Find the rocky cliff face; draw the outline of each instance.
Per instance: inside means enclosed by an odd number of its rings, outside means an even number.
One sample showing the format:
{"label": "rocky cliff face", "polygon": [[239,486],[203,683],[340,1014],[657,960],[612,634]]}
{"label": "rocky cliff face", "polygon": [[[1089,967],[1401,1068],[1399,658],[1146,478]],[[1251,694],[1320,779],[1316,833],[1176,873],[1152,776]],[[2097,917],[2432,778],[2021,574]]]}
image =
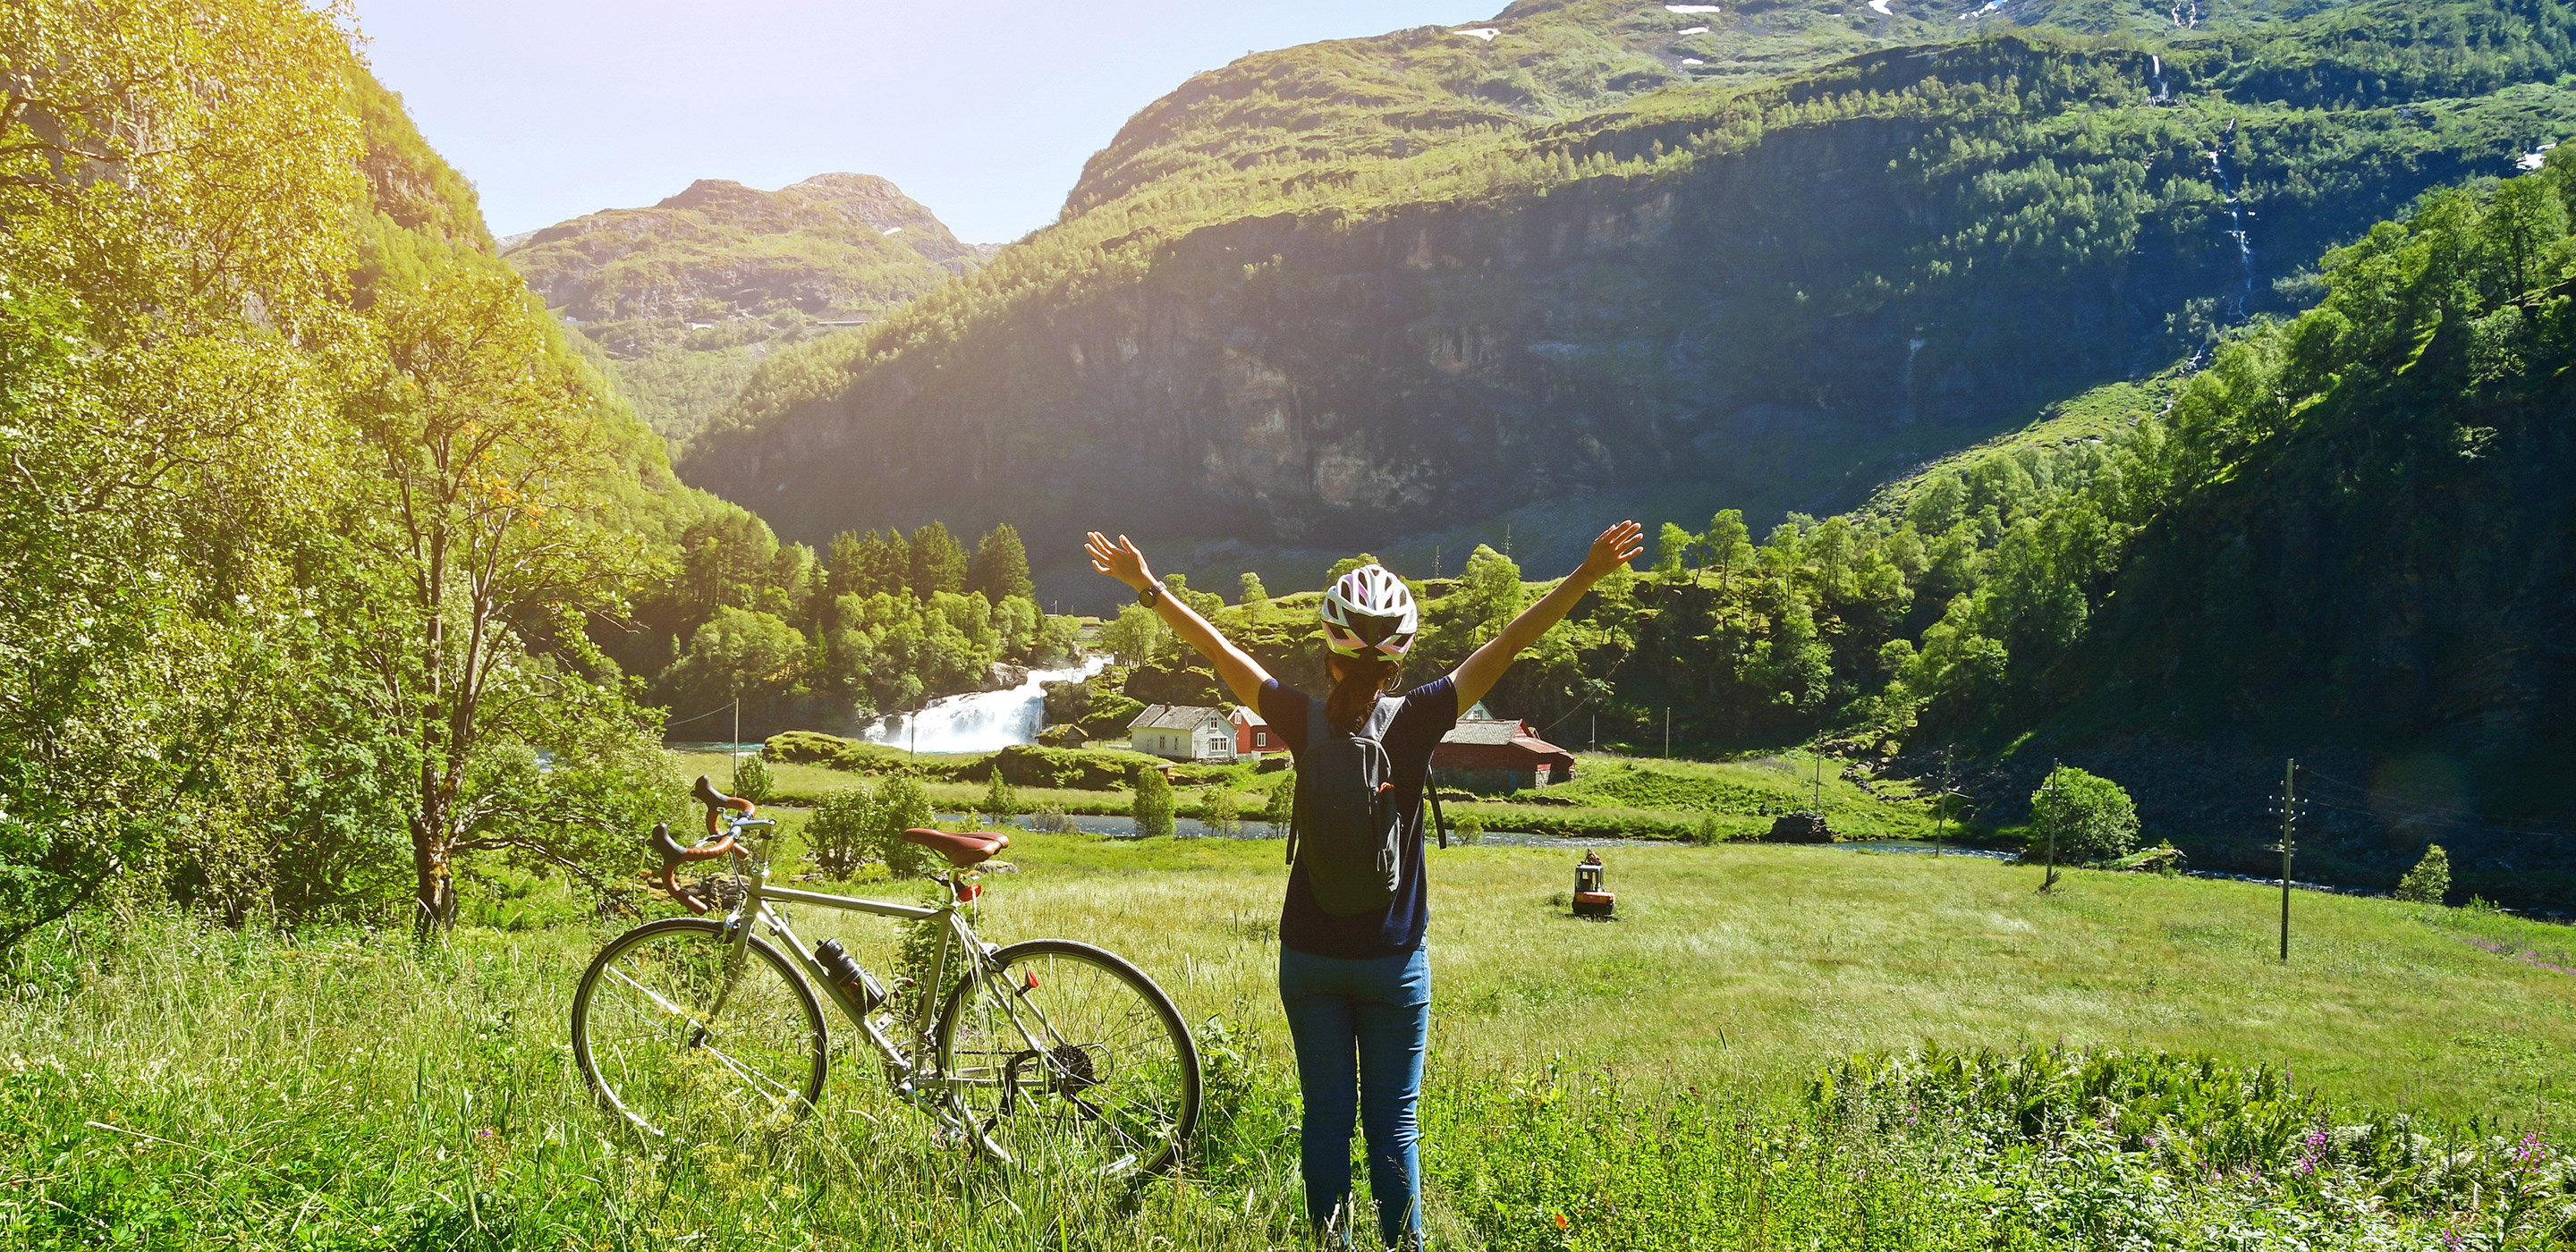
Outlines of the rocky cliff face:
{"label": "rocky cliff face", "polygon": [[983,263],[976,249],[959,242],[933,214],[881,177],[833,172],[769,193],[724,180],[703,180],[649,208],[608,210],[546,228],[514,240],[505,255],[558,316],[581,333],[649,423],[675,444],[686,442],[772,349],[865,321]]}

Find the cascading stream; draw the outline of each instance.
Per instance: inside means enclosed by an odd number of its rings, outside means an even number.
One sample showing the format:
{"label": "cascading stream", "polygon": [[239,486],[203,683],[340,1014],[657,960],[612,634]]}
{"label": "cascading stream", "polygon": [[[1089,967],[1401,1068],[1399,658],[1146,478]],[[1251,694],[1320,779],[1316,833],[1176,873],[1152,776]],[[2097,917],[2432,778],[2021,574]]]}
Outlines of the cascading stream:
{"label": "cascading stream", "polygon": [[2230,120],[2209,155],[2231,220],[2231,226],[2227,233],[2238,245],[2243,287],[2236,303],[2236,316],[2243,317],[2250,306],[2254,293],[2254,259],[2250,244],[2250,233],[2245,222],[2247,216],[2224,163],[2235,129],[2235,122]]}
{"label": "cascading stream", "polygon": [[1009,689],[944,697],[933,701],[913,716],[892,715],[879,719],[863,736],[871,743],[926,752],[988,752],[1008,745],[1033,743],[1043,727],[1044,683],[1087,677],[1105,666],[1106,657],[1092,656],[1077,668],[1030,671],[1025,682]]}

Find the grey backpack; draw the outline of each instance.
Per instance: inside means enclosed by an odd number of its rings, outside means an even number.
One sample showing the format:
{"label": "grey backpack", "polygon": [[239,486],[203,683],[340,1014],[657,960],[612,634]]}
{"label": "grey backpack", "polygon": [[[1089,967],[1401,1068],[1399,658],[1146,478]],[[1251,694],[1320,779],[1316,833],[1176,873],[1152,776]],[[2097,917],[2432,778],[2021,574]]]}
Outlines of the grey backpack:
{"label": "grey backpack", "polygon": [[1287,858],[1291,865],[1303,865],[1317,905],[1328,915],[1349,916],[1383,909],[1391,902],[1398,883],[1403,830],[1383,736],[1404,701],[1381,697],[1356,735],[1344,734],[1329,723],[1323,702],[1309,698],[1307,746],[1299,759]]}

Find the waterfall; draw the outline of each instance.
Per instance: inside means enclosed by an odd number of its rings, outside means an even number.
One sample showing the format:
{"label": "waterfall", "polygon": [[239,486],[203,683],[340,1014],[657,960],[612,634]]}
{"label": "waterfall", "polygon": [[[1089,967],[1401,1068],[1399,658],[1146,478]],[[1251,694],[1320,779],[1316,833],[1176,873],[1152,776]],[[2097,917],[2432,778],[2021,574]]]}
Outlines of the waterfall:
{"label": "waterfall", "polygon": [[2170,98],[2162,73],[2160,55],[2151,55],[2152,74],[2155,86],[2153,99],[2160,102]]}
{"label": "waterfall", "polygon": [[992,751],[1008,745],[1033,743],[1043,727],[1043,683],[1086,677],[1099,671],[1108,662],[1105,656],[1091,656],[1078,668],[1030,671],[1024,683],[1005,690],[973,693],[936,699],[910,718],[899,714],[882,718],[864,734],[868,742],[927,752],[963,752]]}
{"label": "waterfall", "polygon": [[2235,128],[2235,122],[2231,120],[2209,154],[2231,221],[2231,228],[2226,232],[2238,246],[2242,280],[2242,292],[2237,302],[2237,316],[2242,317],[2251,303],[2254,293],[2254,262],[2250,242],[2250,233],[2245,223],[2246,214],[2224,166],[2224,158]]}
{"label": "waterfall", "polygon": [[1904,370],[1904,406],[1900,420],[1910,422],[1918,416],[1916,400],[1915,359],[1927,341],[1919,333],[1908,339],[1908,350]]}

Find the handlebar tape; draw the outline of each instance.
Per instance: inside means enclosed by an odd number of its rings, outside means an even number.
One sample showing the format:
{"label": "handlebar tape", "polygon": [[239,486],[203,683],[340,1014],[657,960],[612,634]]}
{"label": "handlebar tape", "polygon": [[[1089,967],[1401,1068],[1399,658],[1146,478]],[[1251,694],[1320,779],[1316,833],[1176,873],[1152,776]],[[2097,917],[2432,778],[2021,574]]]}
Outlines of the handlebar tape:
{"label": "handlebar tape", "polygon": [[725,795],[714,788],[708,775],[699,775],[692,791],[692,796],[707,807],[706,826],[709,836],[720,834],[720,812],[726,808],[738,810],[747,816],[756,813],[756,806],[751,800]]}
{"label": "handlebar tape", "polygon": [[735,842],[730,835],[715,842],[691,847],[683,846],[672,836],[667,823],[657,823],[647,843],[661,855],[660,885],[667,893],[694,913],[704,914],[709,907],[674,878],[674,869],[682,861],[711,859],[731,852]]}

